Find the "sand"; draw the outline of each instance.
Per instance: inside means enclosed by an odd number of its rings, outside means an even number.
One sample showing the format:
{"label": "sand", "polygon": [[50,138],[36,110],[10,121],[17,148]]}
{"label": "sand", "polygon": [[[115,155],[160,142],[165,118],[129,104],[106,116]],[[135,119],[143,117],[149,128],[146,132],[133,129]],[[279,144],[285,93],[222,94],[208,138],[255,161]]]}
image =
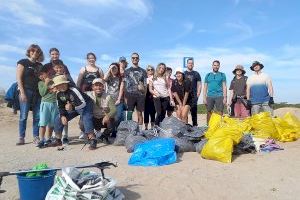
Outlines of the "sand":
{"label": "sand", "polygon": [[[31,125],[28,122],[28,129],[26,139],[27,144],[23,146],[15,146],[18,130],[18,115],[14,115],[10,109],[0,106],[0,144],[1,148],[0,163],[0,169],[3,171],[12,171],[29,168],[38,163],[45,162],[52,167],[57,167],[81,164],[90,164],[98,162],[102,160],[110,160],[118,162],[118,167],[106,170],[106,174],[116,179],[118,187],[125,195],[127,199],[162,199],[166,200],[171,199],[204,199],[215,200],[226,199],[230,200],[239,199],[247,200],[254,199],[292,199],[290,200],[300,199],[299,195],[300,191],[299,183],[300,179],[300,141],[289,143],[279,143],[285,150],[276,152],[251,154],[237,156],[231,164],[225,164],[215,161],[202,159],[198,153],[185,153],[179,157],[178,163],[167,166],[159,167],[132,167],[127,164],[129,158],[131,154],[127,153],[125,147],[108,146],[101,144],[98,149],[90,152],[87,148],[80,150],[83,144],[74,139],[66,151],[57,151],[56,148],[37,149],[32,143]],[[4,177],[1,189],[7,191],[4,193],[0,193],[0,200],[19,199],[17,180],[15,176]],[[77,126],[77,120],[72,121],[69,132],[72,138],[77,138],[79,134]],[[201,115],[199,118],[200,125],[204,124],[205,120],[205,116]],[[275,111],[276,115],[283,114],[288,109]],[[299,109],[288,108],[294,112],[300,117]]]}

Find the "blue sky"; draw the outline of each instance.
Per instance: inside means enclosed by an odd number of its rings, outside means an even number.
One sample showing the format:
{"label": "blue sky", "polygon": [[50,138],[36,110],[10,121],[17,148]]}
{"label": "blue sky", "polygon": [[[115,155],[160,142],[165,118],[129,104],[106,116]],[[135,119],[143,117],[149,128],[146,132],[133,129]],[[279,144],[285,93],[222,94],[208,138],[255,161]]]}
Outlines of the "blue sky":
{"label": "blue sky", "polygon": [[229,85],[232,75],[232,71],[235,65],[240,64],[244,65],[248,75],[252,73],[249,68],[253,60],[260,60],[265,66],[264,71],[272,77],[274,86],[276,102],[300,103],[300,92],[294,92],[299,85],[300,61],[300,31],[299,27],[300,17],[300,1],[294,0],[193,0],[186,1],[180,0],[167,1],[149,0],[55,0],[51,1],[41,0],[0,0],[0,88],[7,88],[15,79],[16,62],[25,56],[25,50],[32,42],[40,45],[46,55],[46,64],[49,60],[48,51],[51,47],[57,47],[61,52],[61,58],[68,66],[74,79],[76,79],[80,68],[85,65],[85,57],[88,52],[94,52],[98,58],[97,63],[105,71],[109,64],[124,55],[129,60],[131,52],[139,52],[141,59],[140,63],[143,68],[149,64],[156,66],[159,62],[165,62],[168,66],[175,68],[182,65],[183,57],[190,56],[195,58],[195,68],[203,78],[211,69],[211,62],[215,59],[222,61],[220,70],[226,73]]}

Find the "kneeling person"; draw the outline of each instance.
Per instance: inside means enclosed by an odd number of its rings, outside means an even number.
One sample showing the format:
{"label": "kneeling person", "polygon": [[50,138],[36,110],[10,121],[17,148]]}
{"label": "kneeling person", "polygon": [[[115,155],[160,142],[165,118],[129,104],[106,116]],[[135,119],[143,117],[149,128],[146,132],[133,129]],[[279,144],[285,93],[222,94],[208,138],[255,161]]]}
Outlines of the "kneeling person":
{"label": "kneeling person", "polygon": [[109,143],[108,141],[108,137],[114,130],[115,132],[115,120],[114,120],[116,113],[116,107],[113,98],[105,92],[105,82],[102,78],[97,78],[93,80],[92,85],[92,91],[89,91],[85,93],[93,100],[93,122],[95,130],[100,134],[101,128],[107,128],[102,134],[100,138],[101,139],[102,139],[104,143]]}
{"label": "kneeling person", "polygon": [[85,94],[80,92],[77,88],[69,86],[69,82],[65,75],[60,75],[53,78],[54,86],[57,91],[57,96],[56,96],[59,109],[59,115],[55,122],[55,131],[59,140],[61,138],[61,134],[63,130],[64,125],[67,125],[68,122],[80,114],[82,120],[85,132],[90,140],[90,144],[89,149],[92,150],[96,149],[97,143],[94,132],[94,127],[92,119],[93,119],[93,103],[91,99]]}

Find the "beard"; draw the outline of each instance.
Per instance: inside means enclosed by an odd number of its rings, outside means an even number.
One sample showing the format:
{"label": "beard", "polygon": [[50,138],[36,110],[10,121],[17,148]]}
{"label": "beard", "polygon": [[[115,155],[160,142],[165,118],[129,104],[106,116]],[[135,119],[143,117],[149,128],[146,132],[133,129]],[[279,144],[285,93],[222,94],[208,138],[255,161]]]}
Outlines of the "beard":
{"label": "beard", "polygon": [[217,69],[213,68],[214,73],[215,72],[218,72],[219,69]]}

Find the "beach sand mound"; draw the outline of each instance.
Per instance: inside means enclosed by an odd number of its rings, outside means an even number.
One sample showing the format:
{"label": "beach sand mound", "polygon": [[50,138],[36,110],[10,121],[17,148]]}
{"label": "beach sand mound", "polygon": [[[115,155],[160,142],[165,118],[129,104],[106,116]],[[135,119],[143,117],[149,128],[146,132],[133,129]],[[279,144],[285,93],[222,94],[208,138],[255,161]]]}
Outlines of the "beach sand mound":
{"label": "beach sand mound", "polygon": [[294,115],[299,119],[300,119],[300,108],[288,107],[284,107],[286,108],[281,108],[274,110],[274,115],[277,116],[282,117],[288,112],[292,113]]}

